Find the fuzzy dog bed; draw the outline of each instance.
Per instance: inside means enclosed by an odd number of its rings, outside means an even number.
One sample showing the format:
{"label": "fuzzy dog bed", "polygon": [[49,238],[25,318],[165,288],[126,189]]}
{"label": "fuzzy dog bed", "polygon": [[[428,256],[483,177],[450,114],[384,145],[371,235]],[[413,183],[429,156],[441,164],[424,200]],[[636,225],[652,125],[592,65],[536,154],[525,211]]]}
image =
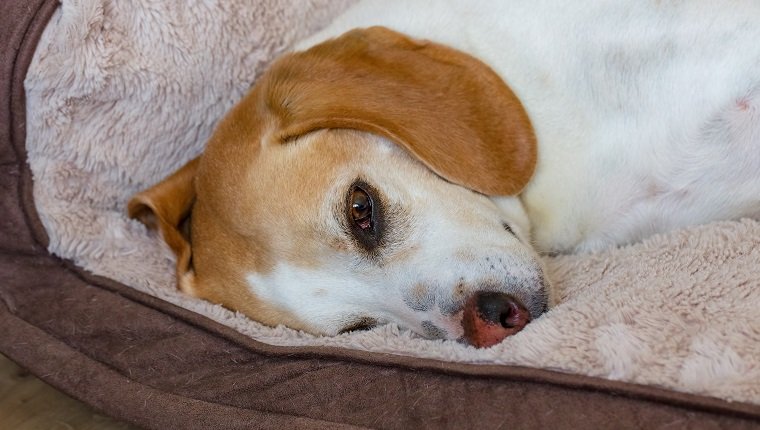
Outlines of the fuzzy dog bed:
{"label": "fuzzy dog bed", "polygon": [[224,308],[180,294],[174,287],[172,254],[154,234],[125,216],[125,202],[135,192],[153,184],[200,152],[219,117],[246,91],[271,60],[297,40],[324,25],[352,1],[168,2],[97,0],[9,0],[0,5],[0,34],[3,38],[0,91],[0,247],[0,351],[47,382],[113,416],[149,428],[351,427],[410,428],[517,427],[521,428],[656,427],[750,428],[760,424],[760,224],[755,220],[715,223],[654,237],[640,244],[596,254],[551,257],[547,265],[563,300],[556,308],[501,344],[483,351],[453,342],[424,340],[393,325],[334,337],[316,337],[282,327],[268,328]]}

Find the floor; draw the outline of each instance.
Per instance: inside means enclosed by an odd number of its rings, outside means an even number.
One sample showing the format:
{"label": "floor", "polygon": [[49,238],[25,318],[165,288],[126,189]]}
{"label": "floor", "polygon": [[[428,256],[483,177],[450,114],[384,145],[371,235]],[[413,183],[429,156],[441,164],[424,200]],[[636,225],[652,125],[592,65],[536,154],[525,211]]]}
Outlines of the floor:
{"label": "floor", "polygon": [[0,354],[0,428],[18,430],[132,430],[137,428],[117,421],[99,414],[88,406],[64,394],[31,375]]}

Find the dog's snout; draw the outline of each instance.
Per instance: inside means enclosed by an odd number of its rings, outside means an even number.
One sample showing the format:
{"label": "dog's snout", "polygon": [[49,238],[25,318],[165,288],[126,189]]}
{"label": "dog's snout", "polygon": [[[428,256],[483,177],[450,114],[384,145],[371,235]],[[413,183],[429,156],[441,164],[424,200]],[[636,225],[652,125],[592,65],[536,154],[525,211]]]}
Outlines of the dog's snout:
{"label": "dog's snout", "polygon": [[509,294],[497,292],[478,292],[472,295],[464,306],[462,321],[465,341],[479,348],[489,347],[500,342],[505,338],[522,330],[530,320],[530,313],[521,302]]}

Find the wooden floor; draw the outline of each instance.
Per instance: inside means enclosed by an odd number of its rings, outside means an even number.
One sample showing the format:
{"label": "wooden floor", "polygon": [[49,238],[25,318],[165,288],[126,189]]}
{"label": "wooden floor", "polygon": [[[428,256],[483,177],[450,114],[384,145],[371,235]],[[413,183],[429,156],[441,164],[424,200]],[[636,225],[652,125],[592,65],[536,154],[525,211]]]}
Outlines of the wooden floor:
{"label": "wooden floor", "polygon": [[117,422],[107,417],[100,415],[83,403],[73,399],[53,388],[28,373],[0,354],[0,429],[5,430],[129,430],[137,428],[124,423]]}

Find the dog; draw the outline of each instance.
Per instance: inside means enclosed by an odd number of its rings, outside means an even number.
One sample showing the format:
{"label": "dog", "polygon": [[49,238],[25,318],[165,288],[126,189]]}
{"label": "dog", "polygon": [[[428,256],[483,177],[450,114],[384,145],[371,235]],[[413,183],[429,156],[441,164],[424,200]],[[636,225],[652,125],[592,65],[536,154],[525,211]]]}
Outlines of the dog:
{"label": "dog", "polygon": [[653,234],[714,220],[760,217],[760,3],[752,0],[714,1],[615,0],[575,1],[422,1],[360,1],[328,27],[277,60],[218,125],[203,154],[128,203],[129,215],[155,227],[176,255],[177,284],[182,291],[241,312],[269,326],[282,325],[327,336],[393,322],[428,338],[461,340],[476,347],[489,347],[516,333],[556,302],[542,259],[542,254],[595,251],[633,243]]}

